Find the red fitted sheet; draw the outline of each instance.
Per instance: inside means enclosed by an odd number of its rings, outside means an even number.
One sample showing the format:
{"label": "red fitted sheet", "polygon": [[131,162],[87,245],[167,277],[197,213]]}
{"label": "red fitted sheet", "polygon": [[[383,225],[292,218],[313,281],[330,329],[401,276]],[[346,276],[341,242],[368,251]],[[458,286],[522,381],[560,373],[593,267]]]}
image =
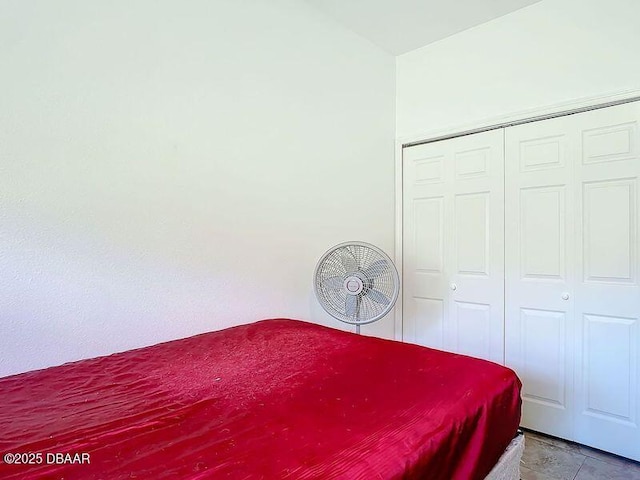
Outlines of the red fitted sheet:
{"label": "red fitted sheet", "polygon": [[[484,479],[516,432],[520,417],[520,383],[513,371],[495,364],[422,347],[350,334],[300,321],[279,319],[264,321],[127,352],[0,379],[0,454],[29,452],[42,454],[41,465],[9,465],[0,459],[0,478],[31,479],[278,479],[384,479],[407,478],[458,480]],[[89,453],[90,463],[55,464],[55,454]]]}

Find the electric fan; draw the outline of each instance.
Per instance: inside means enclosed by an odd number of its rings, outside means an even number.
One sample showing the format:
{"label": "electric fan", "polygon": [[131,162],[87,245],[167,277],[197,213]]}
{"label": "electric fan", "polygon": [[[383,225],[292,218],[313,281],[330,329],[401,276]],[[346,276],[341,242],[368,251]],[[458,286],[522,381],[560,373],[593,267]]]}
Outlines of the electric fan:
{"label": "electric fan", "polygon": [[381,250],[373,245],[363,242],[345,242],[333,247],[321,257],[316,267],[314,277],[314,290],[320,304],[328,314],[343,322],[356,325],[356,332],[360,333],[360,325],[371,323],[380,319],[392,309],[397,299],[399,291],[399,276],[391,259]]}

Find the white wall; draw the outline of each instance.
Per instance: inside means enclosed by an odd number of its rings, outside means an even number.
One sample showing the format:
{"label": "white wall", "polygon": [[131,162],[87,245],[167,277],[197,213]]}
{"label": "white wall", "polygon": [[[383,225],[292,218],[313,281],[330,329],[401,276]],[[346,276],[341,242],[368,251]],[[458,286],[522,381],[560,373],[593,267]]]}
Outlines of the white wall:
{"label": "white wall", "polygon": [[[132,348],[268,317],[299,317],[338,326],[338,322],[324,316],[312,295],[311,279],[316,260],[331,245],[351,238],[371,241],[393,254],[394,58],[297,0],[244,1],[228,0],[154,1],[4,0],[0,10],[0,376]],[[374,327],[377,334],[393,336],[391,318]]]}
{"label": "white wall", "polygon": [[417,50],[397,57],[397,137],[406,138],[464,125],[469,125],[493,118],[588,97],[600,96],[627,90],[640,89],[640,63],[637,59],[640,48],[640,0],[544,0],[528,7]]}

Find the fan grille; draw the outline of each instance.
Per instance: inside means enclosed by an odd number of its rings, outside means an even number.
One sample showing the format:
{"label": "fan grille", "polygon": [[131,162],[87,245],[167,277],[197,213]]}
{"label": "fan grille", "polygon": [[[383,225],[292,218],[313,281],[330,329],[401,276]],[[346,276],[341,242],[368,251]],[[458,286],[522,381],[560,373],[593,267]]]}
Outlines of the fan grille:
{"label": "fan grille", "polygon": [[[314,286],[317,298],[324,309],[335,318],[344,322],[358,325],[371,323],[381,318],[391,310],[398,296],[399,286],[399,277],[391,259],[381,250],[374,246],[363,242],[347,242],[334,247],[323,255],[317,265],[314,280]],[[350,295],[344,285],[346,280],[354,277],[362,281],[362,291],[356,295]]]}

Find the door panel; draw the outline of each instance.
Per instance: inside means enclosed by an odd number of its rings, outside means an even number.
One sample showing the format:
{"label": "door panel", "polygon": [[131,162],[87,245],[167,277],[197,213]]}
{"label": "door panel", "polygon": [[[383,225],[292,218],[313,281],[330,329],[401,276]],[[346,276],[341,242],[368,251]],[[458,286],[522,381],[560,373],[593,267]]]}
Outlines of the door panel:
{"label": "door panel", "polygon": [[502,362],[515,369],[523,382],[523,426],[632,458],[640,461],[640,240],[637,235],[640,221],[639,179],[640,175],[640,102],[626,104],[408,148],[403,153],[404,340]]}
{"label": "door panel", "polygon": [[[454,271],[458,274],[488,276],[489,245],[491,241],[489,227],[489,217],[490,199],[489,192],[476,193],[456,195],[454,203],[455,218],[454,237],[455,251],[453,257],[455,262]],[[471,237],[475,241],[467,241]]]}
{"label": "door panel", "polygon": [[453,350],[462,354],[485,359],[491,358],[491,340],[487,326],[491,324],[491,306],[487,304],[474,303],[458,301],[454,301],[455,312],[453,316],[456,323],[453,330],[455,336]]}
{"label": "door panel", "polygon": [[504,207],[503,180],[503,131],[495,131],[407,148],[403,152],[403,243],[403,339],[407,341],[493,360],[502,363],[504,347],[503,282],[504,256],[503,235]]}
{"label": "door panel", "polygon": [[[632,424],[636,423],[635,401],[636,367],[634,360],[636,350],[633,340],[637,326],[637,319],[594,315],[584,315],[584,382],[585,414],[610,420],[626,422]],[[611,370],[617,373],[611,376]]]}
{"label": "door panel", "polygon": [[576,218],[574,246],[578,260],[576,264],[575,313],[579,327],[575,339],[576,361],[576,407],[575,440],[588,445],[640,460],[640,406],[637,400],[640,395],[639,349],[640,345],[640,305],[638,224],[639,220],[638,181],[640,174],[640,133],[638,127],[640,120],[640,104],[636,102],[588,112],[575,116],[574,125],[578,132],[578,153],[575,163],[575,180]]}
{"label": "door panel", "polygon": [[505,333],[506,363],[517,371],[523,381],[523,426],[640,460],[639,397],[640,300],[638,236],[639,208],[637,188],[640,175],[639,137],[640,105],[632,103],[509,128],[505,131],[506,171],[506,318]]}
{"label": "door panel", "polygon": [[520,250],[522,279],[558,280],[563,281],[566,276],[566,226],[564,220],[566,211],[565,200],[565,186],[545,186],[520,189]]}
{"label": "door panel", "polygon": [[[587,128],[582,130],[582,140],[583,164],[588,164],[617,161],[618,160],[631,160],[638,157],[638,126],[636,121],[615,125],[606,125],[609,122],[605,120],[605,124],[594,128]],[[609,115],[608,111],[605,115]]]}
{"label": "door panel", "polygon": [[446,220],[448,215],[447,189],[450,181],[447,177],[447,163],[449,152],[446,144],[435,143],[428,146],[405,149],[403,153],[403,225],[403,340],[436,348],[444,348],[444,326],[449,314],[445,306],[447,299],[446,280],[446,246],[449,234]]}
{"label": "door panel", "polygon": [[556,119],[508,128],[505,132],[505,182],[506,186],[505,229],[506,254],[505,295],[505,359],[507,365],[515,369],[523,383],[523,426],[564,438],[570,439],[573,433],[573,340],[572,253],[569,243],[572,234],[573,190],[573,171],[571,159],[575,151],[575,133],[571,130],[567,116]]}
{"label": "door panel", "polygon": [[417,198],[412,201],[413,217],[412,215],[413,236],[410,240],[413,247],[414,261],[413,282],[409,282],[414,288],[415,294],[404,307],[411,313],[407,318],[406,337],[416,343],[442,348],[443,342],[444,314],[442,289],[438,289],[434,283],[434,279],[442,276],[444,268],[444,245],[445,241],[444,224],[444,196],[428,198]]}
{"label": "door panel", "polygon": [[527,383],[523,396],[524,400],[562,410],[567,408],[566,400],[568,392],[566,386],[567,375],[565,369],[566,349],[566,316],[564,312],[527,308],[520,308],[520,321],[522,360],[520,370]]}
{"label": "door panel", "polygon": [[636,203],[636,179],[624,179],[583,183],[583,250],[584,282],[629,283],[635,283],[635,262],[636,228],[633,207]]}

